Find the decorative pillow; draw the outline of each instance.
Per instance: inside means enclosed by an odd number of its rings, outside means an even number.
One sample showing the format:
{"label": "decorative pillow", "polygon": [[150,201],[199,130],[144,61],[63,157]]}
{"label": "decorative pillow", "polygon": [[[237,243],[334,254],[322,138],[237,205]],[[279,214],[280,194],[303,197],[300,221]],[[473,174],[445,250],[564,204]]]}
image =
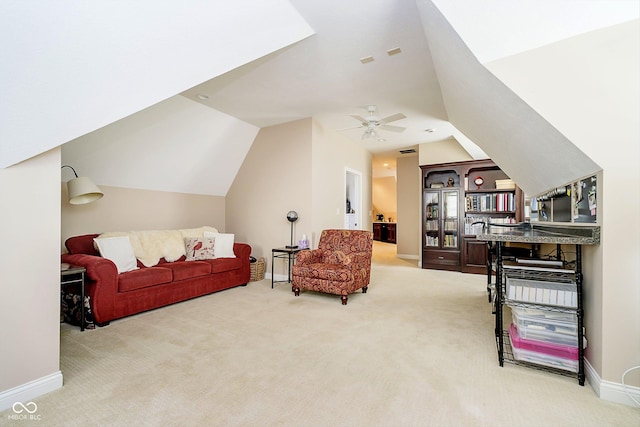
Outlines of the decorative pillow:
{"label": "decorative pillow", "polygon": [[185,238],[186,256],[186,261],[193,261],[198,260],[211,259],[215,258],[214,252],[215,242],[213,238]]}
{"label": "decorative pillow", "polygon": [[236,258],[235,254],[233,250],[234,242],[234,234],[220,233],[204,232],[204,238],[213,238],[215,241],[215,258]]}
{"label": "decorative pillow", "polygon": [[114,262],[119,273],[121,273],[138,269],[137,262],[131,242],[127,236],[123,236],[119,237],[97,238],[94,240],[97,246],[101,256]]}

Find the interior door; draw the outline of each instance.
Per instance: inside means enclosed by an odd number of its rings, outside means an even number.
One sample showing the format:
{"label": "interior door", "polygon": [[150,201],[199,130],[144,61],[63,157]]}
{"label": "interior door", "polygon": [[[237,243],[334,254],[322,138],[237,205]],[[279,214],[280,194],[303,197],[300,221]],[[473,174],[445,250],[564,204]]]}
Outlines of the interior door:
{"label": "interior door", "polygon": [[359,172],[345,167],[345,221],[344,221],[346,229],[362,229],[362,174]]}

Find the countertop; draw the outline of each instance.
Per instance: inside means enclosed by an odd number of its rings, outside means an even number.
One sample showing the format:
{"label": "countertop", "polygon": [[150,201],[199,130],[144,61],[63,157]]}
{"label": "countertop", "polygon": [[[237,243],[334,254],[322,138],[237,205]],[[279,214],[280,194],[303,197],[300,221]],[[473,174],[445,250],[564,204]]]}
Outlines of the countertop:
{"label": "countertop", "polygon": [[396,222],[379,221],[373,221],[374,224],[396,224]]}
{"label": "countertop", "polygon": [[530,223],[522,223],[509,226],[499,225],[490,225],[476,236],[477,240],[511,242],[534,243],[571,244],[595,245],[600,243],[600,226],[557,225]]}

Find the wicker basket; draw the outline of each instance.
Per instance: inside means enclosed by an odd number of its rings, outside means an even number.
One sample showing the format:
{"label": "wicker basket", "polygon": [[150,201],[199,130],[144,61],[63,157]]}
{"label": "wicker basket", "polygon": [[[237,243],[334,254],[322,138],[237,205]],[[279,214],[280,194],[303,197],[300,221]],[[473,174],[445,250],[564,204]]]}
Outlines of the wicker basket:
{"label": "wicker basket", "polygon": [[251,274],[250,281],[254,282],[255,281],[259,281],[264,279],[265,274],[266,262],[264,257],[260,257],[256,262],[250,264]]}

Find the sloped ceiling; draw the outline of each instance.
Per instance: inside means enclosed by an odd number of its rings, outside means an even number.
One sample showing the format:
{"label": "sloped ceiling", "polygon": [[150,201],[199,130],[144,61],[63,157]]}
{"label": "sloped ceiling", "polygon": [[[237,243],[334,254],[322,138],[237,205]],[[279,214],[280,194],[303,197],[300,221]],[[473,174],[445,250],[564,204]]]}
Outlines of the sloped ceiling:
{"label": "sloped ceiling", "polygon": [[[243,153],[257,127],[312,116],[327,129],[341,129],[359,124],[348,114],[363,114],[365,105],[378,104],[381,117],[402,111],[408,117],[393,124],[408,128],[400,134],[386,133],[387,141],[361,141],[361,130],[339,131],[355,144],[364,144],[375,153],[396,152],[399,148],[455,139],[474,157],[489,154],[531,194],[566,181],[565,176],[599,167],[578,151],[578,169],[565,171],[565,164],[553,160],[574,153],[575,147],[487,72],[476,58],[494,58],[528,49],[589,29],[638,17],[637,11],[624,2],[613,0],[518,1],[525,14],[505,0],[434,0],[447,13],[441,14],[431,1],[363,0],[290,0],[207,2],[188,0],[175,5],[143,0],[115,8],[112,1],[100,0],[86,4],[52,1],[33,9],[27,2],[12,1],[0,3],[0,49],[9,60],[0,67],[0,168],[64,143],[63,158],[87,175],[96,171],[98,184],[222,195],[229,178],[212,177],[208,162],[186,156],[187,147],[202,144],[220,174],[231,175],[243,160],[227,156],[227,149],[218,145],[230,144]],[[554,169],[541,181],[530,177],[537,174],[532,159],[551,160]],[[538,147],[527,165],[519,162],[525,146]],[[136,169],[131,160],[144,155],[144,173]],[[215,129],[192,121],[196,116],[215,125]],[[162,130],[168,122],[184,134]],[[400,46],[401,54],[390,56],[386,51]],[[375,61],[362,65],[361,57],[373,56]],[[574,21],[590,21],[586,26],[575,26]],[[201,185],[209,178],[221,184]],[[541,134],[550,140],[539,146]],[[166,112],[172,111],[173,120],[166,120]],[[609,19],[611,9],[619,12]],[[435,127],[434,134],[423,131]],[[180,167],[168,168],[175,161]]]}
{"label": "sloped ceiling", "polygon": [[[527,193],[535,194],[596,172],[601,168],[494,76],[479,62],[435,6],[429,0],[421,0],[419,6],[450,121],[484,149],[491,158]],[[546,173],[539,173],[542,166]]]}
{"label": "sloped ceiling", "polygon": [[[98,130],[65,144],[62,150],[63,162],[75,166],[79,175],[87,175],[102,185],[150,190],[221,196],[226,195],[248,151],[260,128],[215,110],[176,96]],[[73,178],[71,171],[68,176],[63,175],[63,180]]]}
{"label": "sloped ceiling", "polygon": [[431,0],[479,61],[483,64],[537,48],[584,33],[636,19],[640,14],[640,2],[633,0],[487,0],[480,1],[467,0]]}
{"label": "sloped ceiling", "polygon": [[15,1],[0,1],[0,52],[3,58],[0,70],[0,167],[6,167],[31,157],[142,110],[193,86],[311,35],[313,31],[287,0],[235,0],[222,3],[187,0],[176,2],[160,2],[152,0],[140,0],[133,2],[115,2],[108,0],[77,2],[54,0],[45,2]]}

